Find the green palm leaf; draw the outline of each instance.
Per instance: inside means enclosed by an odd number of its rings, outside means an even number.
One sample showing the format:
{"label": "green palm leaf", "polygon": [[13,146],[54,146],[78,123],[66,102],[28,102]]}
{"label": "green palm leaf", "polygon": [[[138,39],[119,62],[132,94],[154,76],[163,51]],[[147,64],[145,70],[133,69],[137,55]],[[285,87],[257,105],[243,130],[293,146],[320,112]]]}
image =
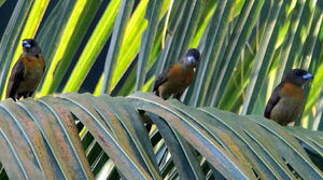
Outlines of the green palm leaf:
{"label": "green palm leaf", "polygon": [[[206,175],[200,168],[200,162],[205,158],[210,166],[209,170],[215,174],[219,173],[226,178],[237,178],[241,179],[274,177],[280,179],[301,177],[305,179],[320,179],[323,175],[306,153],[304,147],[319,155],[323,154],[322,141],[319,137],[322,132],[312,132],[296,128],[283,128],[273,122],[257,116],[242,116],[212,108],[203,108],[197,109],[186,106],[174,100],[166,102],[152,94],[138,93],[125,98],[104,96],[94,97],[87,94],[81,95],[72,93],[60,95],[59,97],[45,97],[35,101],[30,99],[15,103],[10,100],[3,101],[0,105],[1,125],[0,146],[7,152],[0,154],[0,158],[10,178],[42,178],[47,177],[86,178],[92,179],[93,175],[83,150],[74,125],[74,118],[78,119],[83,123],[102,149],[114,163],[122,177],[129,178],[162,179],[150,139],[146,131],[137,108],[146,111],[146,115],[156,124],[173,158],[165,161],[173,161],[179,176],[185,178],[204,179]],[[174,173],[170,171],[165,175]]]}

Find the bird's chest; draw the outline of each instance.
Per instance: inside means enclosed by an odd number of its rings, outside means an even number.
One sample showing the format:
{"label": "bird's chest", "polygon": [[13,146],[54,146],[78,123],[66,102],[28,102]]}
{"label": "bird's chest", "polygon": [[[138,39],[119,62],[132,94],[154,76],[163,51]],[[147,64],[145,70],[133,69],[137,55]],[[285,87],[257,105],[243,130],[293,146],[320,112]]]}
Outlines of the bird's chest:
{"label": "bird's chest", "polygon": [[194,74],[194,69],[187,69],[176,67],[170,72],[169,78],[168,78],[170,83],[174,85],[176,85],[185,88],[192,82]]}
{"label": "bird's chest", "polygon": [[285,115],[287,119],[290,116],[294,116],[294,115],[298,116],[301,110],[303,109],[304,105],[304,100],[293,98],[282,98],[277,104],[273,110],[272,112],[274,116],[275,115],[282,114],[281,116]]}
{"label": "bird's chest", "polygon": [[291,122],[295,121],[299,117],[303,110],[305,101],[304,98],[304,94],[303,89],[299,88],[293,88],[285,87],[281,94],[282,97],[277,104],[273,109],[271,113],[271,118],[279,121],[286,125]]}
{"label": "bird's chest", "polygon": [[38,80],[36,81],[40,80],[43,74],[43,67],[41,63],[37,62],[37,60],[31,60],[26,63],[25,62],[25,67],[26,71],[25,72],[25,76],[24,76],[26,81],[33,81]]}
{"label": "bird's chest", "polygon": [[23,58],[24,64],[24,78],[22,82],[21,83],[19,90],[20,92],[31,91],[37,88],[38,84],[40,81],[44,72],[44,63],[40,62],[41,61],[40,59],[32,58],[25,58],[24,60]]}

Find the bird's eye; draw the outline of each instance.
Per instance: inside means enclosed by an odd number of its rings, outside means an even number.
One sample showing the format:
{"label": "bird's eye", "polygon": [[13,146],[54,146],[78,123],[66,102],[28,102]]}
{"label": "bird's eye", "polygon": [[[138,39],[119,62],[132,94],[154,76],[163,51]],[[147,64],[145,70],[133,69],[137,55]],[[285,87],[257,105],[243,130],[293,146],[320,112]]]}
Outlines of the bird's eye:
{"label": "bird's eye", "polygon": [[294,73],[298,76],[302,76],[307,73],[302,71],[297,71]]}

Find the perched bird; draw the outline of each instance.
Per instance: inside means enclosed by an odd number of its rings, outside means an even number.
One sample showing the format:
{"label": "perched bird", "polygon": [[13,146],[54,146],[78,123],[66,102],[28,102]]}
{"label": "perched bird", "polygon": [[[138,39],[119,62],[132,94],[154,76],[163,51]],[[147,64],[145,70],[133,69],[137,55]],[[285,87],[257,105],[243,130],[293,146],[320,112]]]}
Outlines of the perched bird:
{"label": "perched bird", "polygon": [[25,39],[22,43],[23,48],[23,52],[22,54],[14,66],[8,84],[6,97],[14,99],[14,100],[19,99],[22,97],[26,98],[32,96],[43,76],[45,69],[45,62],[43,57],[41,54],[41,50],[37,42],[33,39]]}
{"label": "perched bird", "polygon": [[157,79],[155,82],[153,90],[157,96],[159,96],[164,99],[168,99],[172,94],[174,98],[179,99],[185,90],[190,84],[193,80],[195,72],[195,69],[198,64],[200,60],[200,54],[198,50],[196,49],[189,49],[186,54],[179,63],[177,63],[171,66],[157,77]]}
{"label": "perched bird", "polygon": [[300,69],[293,69],[287,73],[283,78],[281,83],[275,88],[267,104],[265,111],[264,116],[275,121],[281,125],[285,126],[294,121],[300,116],[304,108],[305,99],[304,94],[304,86],[308,80],[312,79],[313,75],[304,70]]}

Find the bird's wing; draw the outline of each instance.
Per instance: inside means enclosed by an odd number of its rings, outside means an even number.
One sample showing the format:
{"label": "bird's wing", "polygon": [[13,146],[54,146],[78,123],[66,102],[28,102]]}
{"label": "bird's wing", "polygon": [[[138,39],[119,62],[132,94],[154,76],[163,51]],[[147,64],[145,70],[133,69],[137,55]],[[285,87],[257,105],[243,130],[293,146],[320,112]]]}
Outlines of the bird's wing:
{"label": "bird's wing", "polygon": [[264,115],[266,118],[270,118],[270,115],[272,110],[279,101],[281,98],[279,91],[280,91],[281,85],[280,85],[276,87],[273,92],[269,100],[265,109],[265,111]]}
{"label": "bird's wing", "polygon": [[[45,74],[46,67],[46,63],[44,58],[41,54],[40,57],[40,59],[43,64],[43,71]],[[59,62],[61,62],[60,60]],[[56,67],[56,69],[57,69],[57,68]]]}
{"label": "bird's wing", "polygon": [[25,68],[23,62],[19,59],[14,66],[10,77],[7,89],[7,98],[10,97],[14,98],[17,90],[21,81],[24,79],[24,74]]}
{"label": "bird's wing", "polygon": [[160,95],[158,93],[158,90],[159,86],[166,82],[167,80],[167,76],[170,69],[169,67],[168,69],[163,72],[160,74],[158,76],[156,80],[153,88],[153,92],[155,92],[158,94],[156,95]]}

